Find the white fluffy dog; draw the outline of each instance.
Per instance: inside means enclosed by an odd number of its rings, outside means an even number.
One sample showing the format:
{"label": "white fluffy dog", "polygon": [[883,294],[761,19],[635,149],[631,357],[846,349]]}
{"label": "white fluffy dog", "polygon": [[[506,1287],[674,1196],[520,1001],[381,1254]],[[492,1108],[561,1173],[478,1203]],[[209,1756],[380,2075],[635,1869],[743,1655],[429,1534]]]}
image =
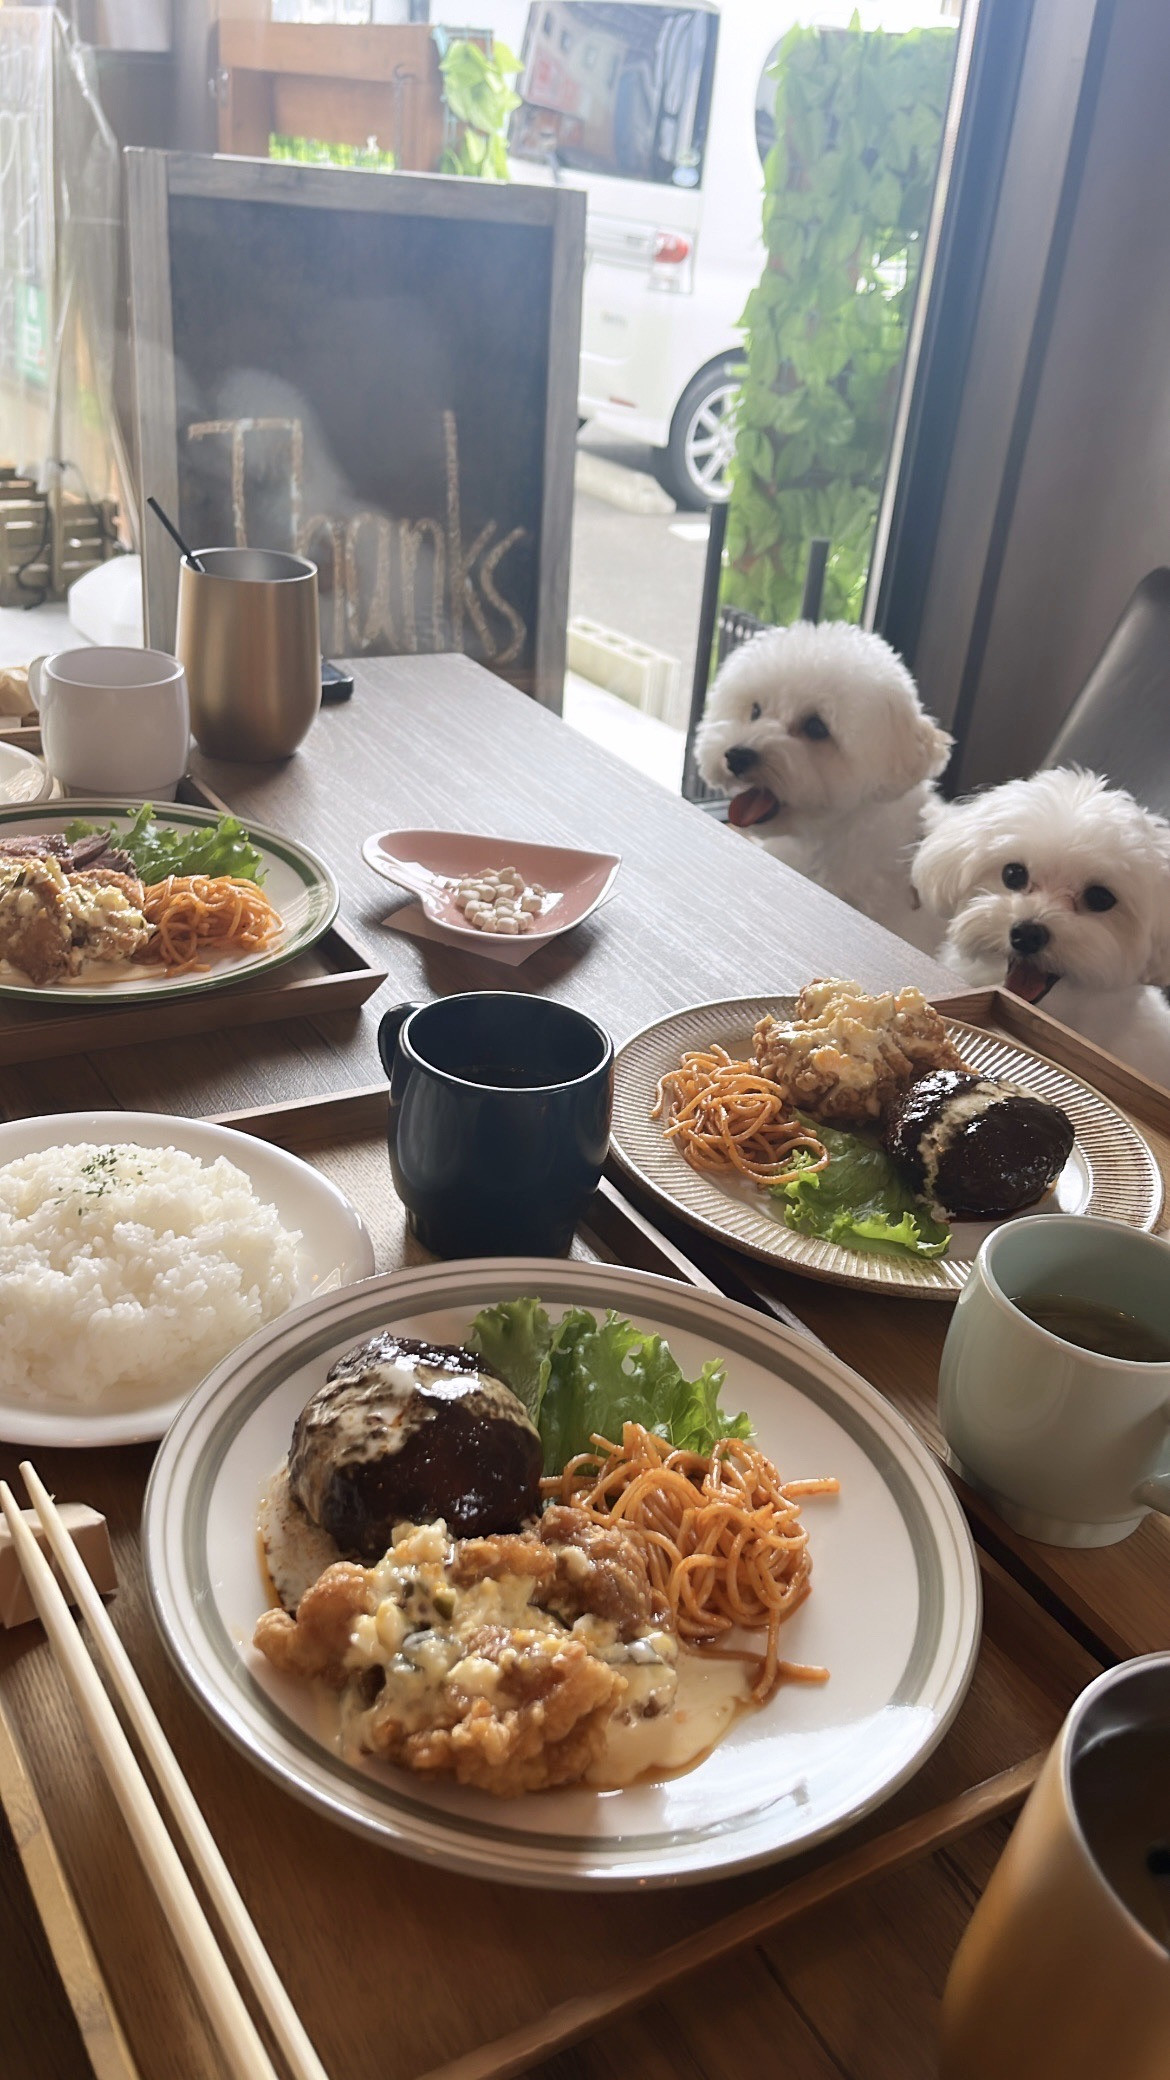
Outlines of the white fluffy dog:
{"label": "white fluffy dog", "polygon": [[1158,985],[1170,984],[1170,825],[1091,772],[1053,767],[936,810],[913,864],[913,880],[925,905],[950,923],[941,957],[977,983],[1002,984],[1052,1014],[1162,1084],[1170,1085],[1170,1011]]}
{"label": "white fluffy dog", "polygon": [[922,711],[912,676],[885,640],[850,623],[796,624],[756,635],[729,656],[715,679],[697,740],[698,767],[708,785],[733,792],[729,820],[813,880],[907,939],[930,946],[939,934],[918,909],[908,874],[913,850],[922,833],[924,809],[933,796],[931,782],[946,766],[952,739]]}

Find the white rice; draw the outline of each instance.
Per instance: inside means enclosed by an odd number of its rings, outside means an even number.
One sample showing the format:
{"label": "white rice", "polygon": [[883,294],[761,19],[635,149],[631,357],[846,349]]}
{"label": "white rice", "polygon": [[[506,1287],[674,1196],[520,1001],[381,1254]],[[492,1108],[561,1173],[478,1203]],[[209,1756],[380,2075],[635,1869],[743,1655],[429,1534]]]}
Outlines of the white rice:
{"label": "white rice", "polygon": [[79,1143],[58,1146],[0,1166],[0,1397],[39,1402],[50,1399],[89,1407],[110,1396],[122,1407],[184,1394],[230,1349],[291,1305],[297,1293],[299,1232],[283,1230],[274,1208],[258,1198],[247,1175],[224,1157],[209,1163],[171,1147]]}

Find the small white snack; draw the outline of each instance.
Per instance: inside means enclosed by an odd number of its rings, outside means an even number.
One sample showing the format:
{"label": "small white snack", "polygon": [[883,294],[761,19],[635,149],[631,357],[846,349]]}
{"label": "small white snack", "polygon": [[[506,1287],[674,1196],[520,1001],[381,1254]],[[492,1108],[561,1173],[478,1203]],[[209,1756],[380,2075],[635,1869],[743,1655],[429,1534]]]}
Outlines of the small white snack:
{"label": "small white snack", "polygon": [[453,903],[463,914],[464,922],[475,929],[510,936],[534,930],[547,900],[547,891],[538,884],[528,884],[518,869],[509,865],[496,870],[488,870],[477,876],[466,876],[455,885],[452,894]]}

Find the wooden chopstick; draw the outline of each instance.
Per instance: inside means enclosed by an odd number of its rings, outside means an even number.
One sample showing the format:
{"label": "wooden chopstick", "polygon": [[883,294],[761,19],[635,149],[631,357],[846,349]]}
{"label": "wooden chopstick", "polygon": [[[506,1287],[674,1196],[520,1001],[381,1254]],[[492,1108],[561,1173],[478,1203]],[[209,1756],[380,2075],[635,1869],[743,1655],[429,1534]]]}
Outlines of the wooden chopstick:
{"label": "wooden chopstick", "polygon": [[138,2080],[138,2072],[59,1857],[47,1821],[4,1706],[0,1700],[0,1796],[50,1950],[96,2080]]}
{"label": "wooden chopstick", "polygon": [[276,2040],[296,2080],[328,2080],[326,2072],[257,1931],[139,1679],[58,1510],[33,1465],[24,1460],[20,1472],[65,1581],[91,1633],[92,1640],[234,1950]]}
{"label": "wooden chopstick", "polygon": [[0,1480],[0,1502],[25,1578],[62,1672],[78,1706],[121,1813],[213,2027],[229,2070],[240,2080],[277,2080],[274,2068],[250,2014],[224,1960],[198,1898],[159,1813],[133,1751],[82,1640],[63,1593],[6,1483]]}

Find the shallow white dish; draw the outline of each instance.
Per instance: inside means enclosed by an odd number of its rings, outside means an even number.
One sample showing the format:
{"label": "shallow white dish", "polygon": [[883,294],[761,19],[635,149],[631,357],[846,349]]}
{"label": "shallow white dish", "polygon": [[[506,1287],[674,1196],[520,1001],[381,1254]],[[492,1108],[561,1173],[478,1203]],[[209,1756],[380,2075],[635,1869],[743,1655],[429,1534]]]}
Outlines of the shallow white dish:
{"label": "shallow white dish", "polygon": [[[821,1348],[730,1301],[623,1268],[555,1261],[485,1260],[412,1269],[315,1302],[262,1331],[210,1374],[179,1415],[157,1457],[144,1508],[144,1555],[157,1619],[180,1672],[224,1733],[289,1790],[339,1821],[408,1855],[484,1878],[558,1888],[649,1886],[703,1880],[800,1852],[872,1810],[915,1772],[948,1728],[969,1683],[980,1635],[980,1576],[964,1518],[934,1459],[880,1394]],[[374,1764],[352,1768],[327,1744],[313,1687],[279,1675],[249,1644],[265,1602],[254,1526],[260,1490],[287,1448],[294,1418],[341,1351],[388,1323],[409,1334],[459,1343],[479,1308],[518,1295],[539,1295],[554,1314],[571,1303],[626,1313],[643,1329],[663,1332],[688,1376],[715,1354],[729,1366],[723,1406],[751,1414],[759,1441],[790,1477],[837,1474],[843,1492],[805,1503],[814,1567],[813,1593],[783,1630],[784,1655],[830,1666],[827,1685],[787,1684],[762,1711],[746,1711],[699,1767],[672,1779],[606,1792],[575,1788],[504,1801]]]}
{"label": "shallow white dish", "polygon": [[0,807],[14,807],[24,804],[31,805],[45,800],[51,793],[53,781],[42,759],[24,748],[0,741]]}
{"label": "shallow white dish", "polygon": [[[697,1228],[754,1256],[819,1279],[903,1297],[954,1300],[966,1282],[982,1241],[1001,1223],[953,1220],[947,1255],[927,1260],[891,1250],[869,1252],[789,1229],[779,1206],[749,1182],[694,1170],[651,1114],[660,1077],[677,1067],[683,1052],[720,1045],[736,1059],[750,1057],[754,1027],[763,1014],[791,1015],[797,999],[776,995],[715,1001],[676,1012],[635,1034],[616,1055],[612,1152],[620,1166],[646,1190]],[[971,1069],[1020,1087],[1065,1109],[1077,1136],[1065,1169],[1045,1198],[1013,1218],[1056,1212],[1105,1216],[1147,1231],[1156,1225],[1163,1202],[1162,1170],[1147,1143],[1114,1104],[1061,1066],[1008,1039],[957,1020],[946,1019],[948,1033]]]}
{"label": "shallow white dish", "polygon": [[[283,1227],[301,1232],[298,1272],[298,1303],[369,1277],[375,1269],[373,1246],[362,1219],[341,1192],[317,1171],[297,1157],[254,1136],[203,1121],[157,1114],[112,1111],[50,1115],[0,1125],[0,1165],[69,1142],[128,1143],[151,1147],[173,1146],[208,1163],[225,1156],[249,1177],[257,1196],[275,1207]],[[36,1405],[0,1397],[0,1437],[7,1442],[38,1447],[112,1446],[155,1440],[163,1435],[189,1393],[169,1394],[161,1381],[157,1400],[118,1405],[115,1396],[94,1411],[57,1399]],[[3,1303],[3,1280],[0,1276],[0,1308]]]}

